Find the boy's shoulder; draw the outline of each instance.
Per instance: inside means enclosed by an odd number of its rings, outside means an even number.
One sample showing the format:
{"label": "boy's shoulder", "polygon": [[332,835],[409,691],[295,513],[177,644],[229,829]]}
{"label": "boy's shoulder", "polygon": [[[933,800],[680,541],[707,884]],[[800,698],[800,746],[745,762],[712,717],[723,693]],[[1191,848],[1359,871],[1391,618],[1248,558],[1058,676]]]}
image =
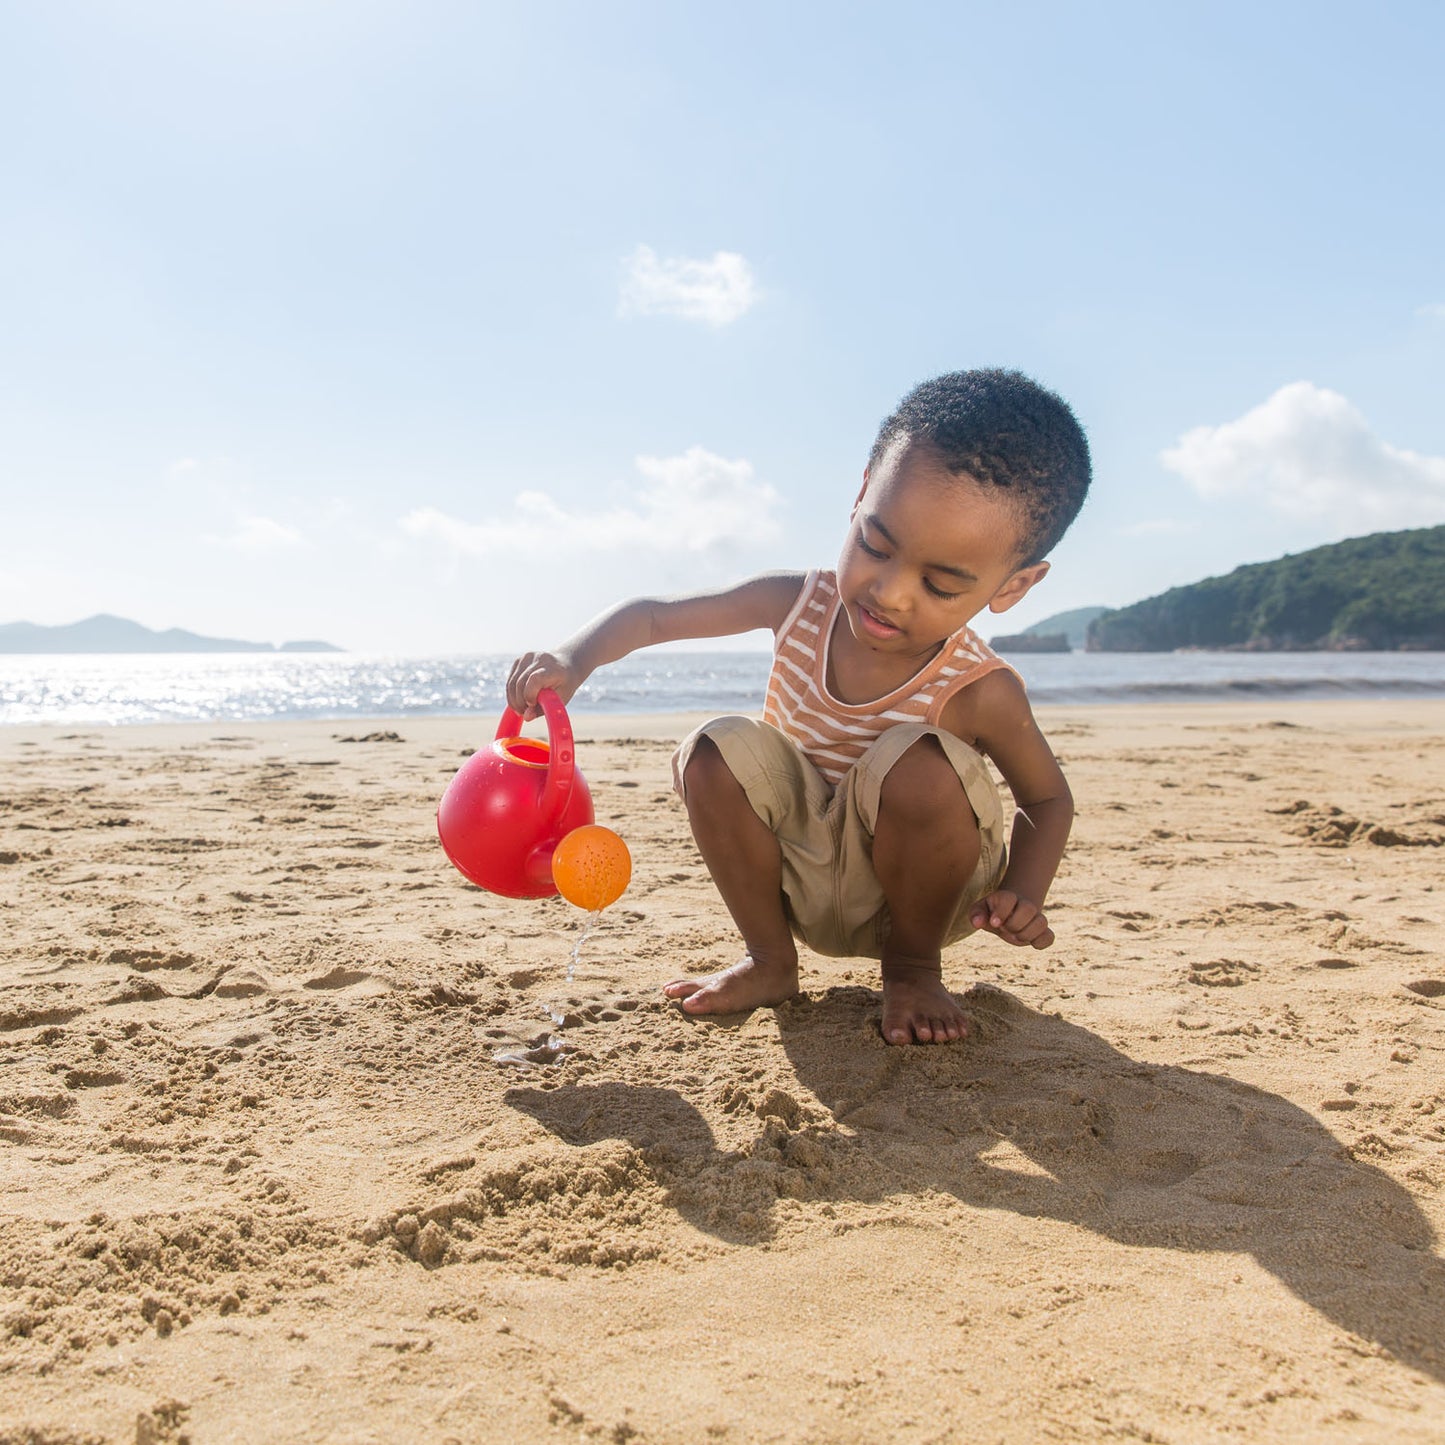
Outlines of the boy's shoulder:
{"label": "boy's shoulder", "polygon": [[807,570],[790,570],[764,573],[753,578],[750,584],[782,606],[784,616],[803,595],[806,588],[818,576],[817,569]]}
{"label": "boy's shoulder", "polygon": [[[941,721],[945,729],[977,744],[986,744],[989,739],[1021,729],[1038,730],[1024,684],[1011,666],[998,659],[1002,665],[992,667],[951,697]],[[976,638],[992,657],[998,657],[980,640]]]}
{"label": "boy's shoulder", "polygon": [[752,627],[768,627],[775,633],[779,633],[803,597],[807,582],[813,574],[800,571],[779,571],[755,575],[734,587],[726,595],[750,614]]}

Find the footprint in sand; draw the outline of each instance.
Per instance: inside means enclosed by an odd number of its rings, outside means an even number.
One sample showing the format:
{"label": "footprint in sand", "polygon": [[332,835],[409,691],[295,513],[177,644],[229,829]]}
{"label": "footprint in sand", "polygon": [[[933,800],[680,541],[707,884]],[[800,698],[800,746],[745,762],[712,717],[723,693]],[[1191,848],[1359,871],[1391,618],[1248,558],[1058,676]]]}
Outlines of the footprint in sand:
{"label": "footprint in sand", "polygon": [[310,990],[335,990],[355,988],[365,984],[367,993],[386,992],[386,982],[371,973],[338,965],[326,973],[304,981],[303,987]]}
{"label": "footprint in sand", "polygon": [[110,950],[106,958],[106,963],[128,966],[140,972],[146,972],[158,969],[177,970],[189,968],[196,963],[195,957],[187,952],[125,947]]}
{"label": "footprint in sand", "polygon": [[114,1006],[138,1003],[147,1003],[172,996],[169,990],[140,974],[132,974],[121,982],[119,987],[100,1001],[107,1006]]}
{"label": "footprint in sand", "polygon": [[1445,997],[1445,980],[1431,979],[1423,979],[1406,983],[1404,987],[1411,992],[1423,998],[1430,999]]}
{"label": "footprint in sand", "polygon": [[1198,963],[1190,965],[1188,977],[1189,982],[1197,985],[1215,987],[1232,987],[1244,985],[1250,976],[1259,974],[1258,965],[1235,959],[1220,959],[1206,963]]}
{"label": "footprint in sand", "polygon": [[1189,1151],[1165,1148],[1139,1151],[1121,1156],[1120,1173],[1131,1181],[1151,1187],[1166,1188],[1181,1183],[1197,1172],[1201,1166],[1201,1158]]}
{"label": "footprint in sand", "polygon": [[222,998],[241,998],[252,997],[272,992],[272,986],[269,980],[257,970],[249,968],[234,968],[226,972],[213,991],[216,996]]}
{"label": "footprint in sand", "polygon": [[82,1008],[33,1008],[23,1006],[0,1012],[0,1033],[49,1025],[63,1025],[84,1012]]}
{"label": "footprint in sand", "polygon": [[104,1088],[126,1083],[127,1078],[125,1074],[116,1070],[98,1070],[72,1069],[65,1074],[63,1081],[67,1089]]}

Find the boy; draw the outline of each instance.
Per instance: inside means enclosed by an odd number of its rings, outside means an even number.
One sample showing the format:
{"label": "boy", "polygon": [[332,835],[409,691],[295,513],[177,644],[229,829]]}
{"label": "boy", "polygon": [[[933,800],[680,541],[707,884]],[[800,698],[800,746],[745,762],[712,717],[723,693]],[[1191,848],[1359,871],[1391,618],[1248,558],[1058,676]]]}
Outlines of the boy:
{"label": "boy", "polygon": [[[1068,785],[1033,717],[1020,679],[966,625],[985,608],[998,614],[1017,604],[1050,568],[1045,558],[1078,513],[1090,482],[1088,443],[1066,403],[1016,371],[952,373],[916,388],[883,424],[870,456],[836,572],[768,574],[718,592],[671,599],[634,599],[600,616],[552,653],[524,653],[510,671],[507,701],[526,717],[537,716],[537,693],[550,686],[566,701],[595,669],[646,645],[772,629],[777,640],[763,719],[717,718],[686,738],[673,762],[698,847],[747,948],[741,962],[701,979],[678,979],[663,990],[691,1014],[723,1013],[777,1003],[798,991],[797,937],[822,954],[879,958],[883,985],[882,1035],[889,1044],[947,1042],[963,1037],[967,1019],[942,981],[941,949],[971,931],[985,929],[1015,945],[1046,948],[1055,940],[1041,906],[1064,851],[1074,812]],[[993,759],[1018,805],[1006,856],[1001,804],[983,759]]]}

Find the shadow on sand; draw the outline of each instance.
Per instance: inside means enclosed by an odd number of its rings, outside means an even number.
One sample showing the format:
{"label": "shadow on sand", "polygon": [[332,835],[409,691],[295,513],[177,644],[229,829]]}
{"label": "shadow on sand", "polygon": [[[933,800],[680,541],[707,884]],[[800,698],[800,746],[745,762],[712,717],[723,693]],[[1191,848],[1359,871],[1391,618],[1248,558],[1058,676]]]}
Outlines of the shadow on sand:
{"label": "shadow on sand", "polygon": [[[1351,1150],[1296,1104],[1225,1076],[1136,1061],[1078,1025],[1030,1009],[1002,990],[978,986],[965,997],[977,1031],[967,1047],[897,1049],[884,1046],[876,1031],[877,994],[853,987],[792,1001],[775,1011],[783,1045],[801,1087],[797,1094],[740,1080],[713,1095],[718,1108],[762,1123],[754,1139],[739,1150],[720,1149],[704,1114],[670,1088],[609,1083],[511,1090],[506,1099],[573,1145],[623,1138],[639,1150],[672,1206],[693,1224],[723,1238],[754,1243],[771,1233],[770,1210],[778,1197],[876,1202],[929,1190],[945,1192],[970,1205],[1065,1221],[1131,1246],[1249,1254],[1323,1316],[1424,1373],[1445,1381],[1445,1270],[1431,1226],[1407,1190],[1367,1159],[1391,1152],[1390,1142],[1369,1135]],[[697,1044],[704,1055],[715,1024],[699,1024]]]}

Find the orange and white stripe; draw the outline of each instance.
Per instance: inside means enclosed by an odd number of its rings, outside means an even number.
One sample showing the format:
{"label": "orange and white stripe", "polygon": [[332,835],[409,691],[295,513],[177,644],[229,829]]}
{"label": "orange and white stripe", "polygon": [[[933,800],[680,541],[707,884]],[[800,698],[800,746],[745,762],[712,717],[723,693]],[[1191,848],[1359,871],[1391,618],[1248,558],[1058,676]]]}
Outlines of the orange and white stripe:
{"label": "orange and white stripe", "polygon": [[816,569],[808,574],[798,598],[779,631],[764,706],[764,720],[793,739],[821,774],[835,787],[878,736],[899,723],[938,724],[947,702],[962,688],[987,673],[1009,665],[968,627],[951,636],[940,650],[915,676],[889,695],[861,704],[846,704],[830,696],[826,685],[828,650],[840,603],[834,572]]}

